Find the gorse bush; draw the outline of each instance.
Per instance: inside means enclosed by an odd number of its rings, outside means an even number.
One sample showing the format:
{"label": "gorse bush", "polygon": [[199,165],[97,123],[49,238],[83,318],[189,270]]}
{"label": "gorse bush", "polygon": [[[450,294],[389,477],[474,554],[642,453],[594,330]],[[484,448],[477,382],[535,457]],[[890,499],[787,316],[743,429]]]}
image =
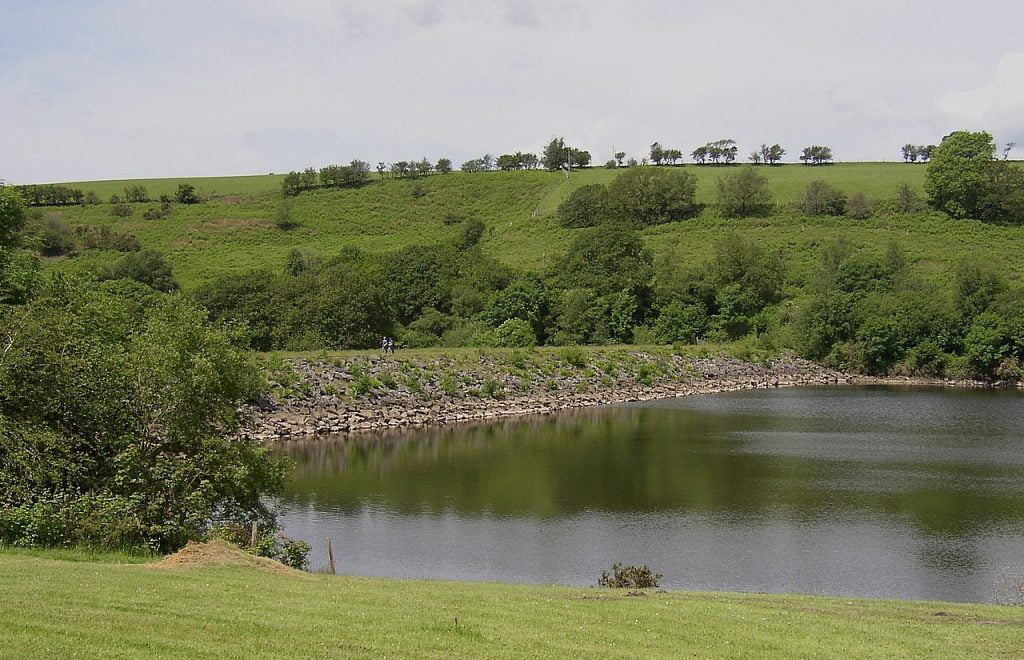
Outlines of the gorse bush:
{"label": "gorse bush", "polygon": [[604,571],[598,581],[598,587],[638,589],[659,587],[659,580],[664,577],[662,574],[653,572],[647,565],[636,566],[632,565],[624,567],[618,563],[612,565],[612,572]]}

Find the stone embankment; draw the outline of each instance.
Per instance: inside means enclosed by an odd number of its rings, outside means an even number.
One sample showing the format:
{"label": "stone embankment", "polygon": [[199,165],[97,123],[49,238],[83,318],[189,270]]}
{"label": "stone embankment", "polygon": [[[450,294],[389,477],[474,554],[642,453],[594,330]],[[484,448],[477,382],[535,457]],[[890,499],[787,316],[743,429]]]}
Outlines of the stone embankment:
{"label": "stone embankment", "polygon": [[252,407],[254,424],[247,432],[258,439],[272,440],[477,420],[516,415],[543,414],[572,408],[751,389],[850,382],[849,376],[789,355],[761,364],[723,356],[692,357],[644,351],[567,349],[560,351],[481,352],[477,355],[422,357],[385,356],[322,360],[286,360],[267,367],[273,393]]}

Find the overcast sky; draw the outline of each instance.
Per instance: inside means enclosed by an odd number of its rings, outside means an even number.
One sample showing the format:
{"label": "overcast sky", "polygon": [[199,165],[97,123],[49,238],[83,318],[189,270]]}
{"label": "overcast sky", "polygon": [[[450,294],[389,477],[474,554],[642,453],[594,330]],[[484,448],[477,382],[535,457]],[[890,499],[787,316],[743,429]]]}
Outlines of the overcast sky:
{"label": "overcast sky", "polygon": [[794,159],[804,145],[828,144],[839,161],[898,159],[902,143],[934,143],[953,129],[989,129],[999,143],[1019,142],[1012,156],[1024,159],[1024,1],[797,1],[575,0],[258,0],[88,1],[0,0],[0,178],[15,183],[113,178],[266,173],[334,163],[449,157],[456,163],[488,153],[539,149],[554,135],[590,151],[600,164],[618,149],[641,158],[653,140],[688,152],[711,139],[734,138],[745,155],[763,142],[780,142]]}

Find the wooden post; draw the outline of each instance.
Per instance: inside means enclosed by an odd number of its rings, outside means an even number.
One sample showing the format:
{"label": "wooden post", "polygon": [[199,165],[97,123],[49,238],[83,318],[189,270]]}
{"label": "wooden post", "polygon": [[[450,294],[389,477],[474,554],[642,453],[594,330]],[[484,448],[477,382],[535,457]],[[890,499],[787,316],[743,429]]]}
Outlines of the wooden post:
{"label": "wooden post", "polygon": [[254,520],[252,524],[250,547],[255,547],[257,543],[258,537],[258,521]]}
{"label": "wooden post", "polygon": [[328,566],[329,571],[332,575],[336,574],[335,562],[334,558],[332,545],[331,538],[327,536],[327,548],[329,565]]}

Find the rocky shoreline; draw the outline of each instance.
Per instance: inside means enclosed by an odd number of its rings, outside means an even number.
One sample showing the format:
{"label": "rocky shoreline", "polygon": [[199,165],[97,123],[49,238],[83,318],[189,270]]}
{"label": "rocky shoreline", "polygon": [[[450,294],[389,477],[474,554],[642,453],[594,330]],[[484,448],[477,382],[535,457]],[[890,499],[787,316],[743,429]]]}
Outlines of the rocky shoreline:
{"label": "rocky shoreline", "polygon": [[436,357],[366,356],[336,360],[288,360],[269,371],[273,395],[251,407],[253,423],[246,435],[266,441],[483,420],[519,415],[546,414],[574,408],[751,389],[846,383],[853,380],[847,375],[789,355],[761,364],[723,356],[689,357],[663,353],[622,350],[586,351],[577,349],[558,352],[483,353],[469,358]]}
{"label": "rocky shoreline", "polygon": [[341,359],[286,359],[268,371],[273,393],[248,408],[252,422],[245,435],[265,441],[294,439],[483,420],[520,415],[547,414],[568,409],[712,393],[809,385],[861,384],[923,386],[992,387],[991,383],[906,377],[870,377],[845,374],[788,354],[761,364],[726,356],[681,356],[670,353],[621,349],[596,350],[566,349],[558,352],[520,351],[453,357],[360,356]]}

